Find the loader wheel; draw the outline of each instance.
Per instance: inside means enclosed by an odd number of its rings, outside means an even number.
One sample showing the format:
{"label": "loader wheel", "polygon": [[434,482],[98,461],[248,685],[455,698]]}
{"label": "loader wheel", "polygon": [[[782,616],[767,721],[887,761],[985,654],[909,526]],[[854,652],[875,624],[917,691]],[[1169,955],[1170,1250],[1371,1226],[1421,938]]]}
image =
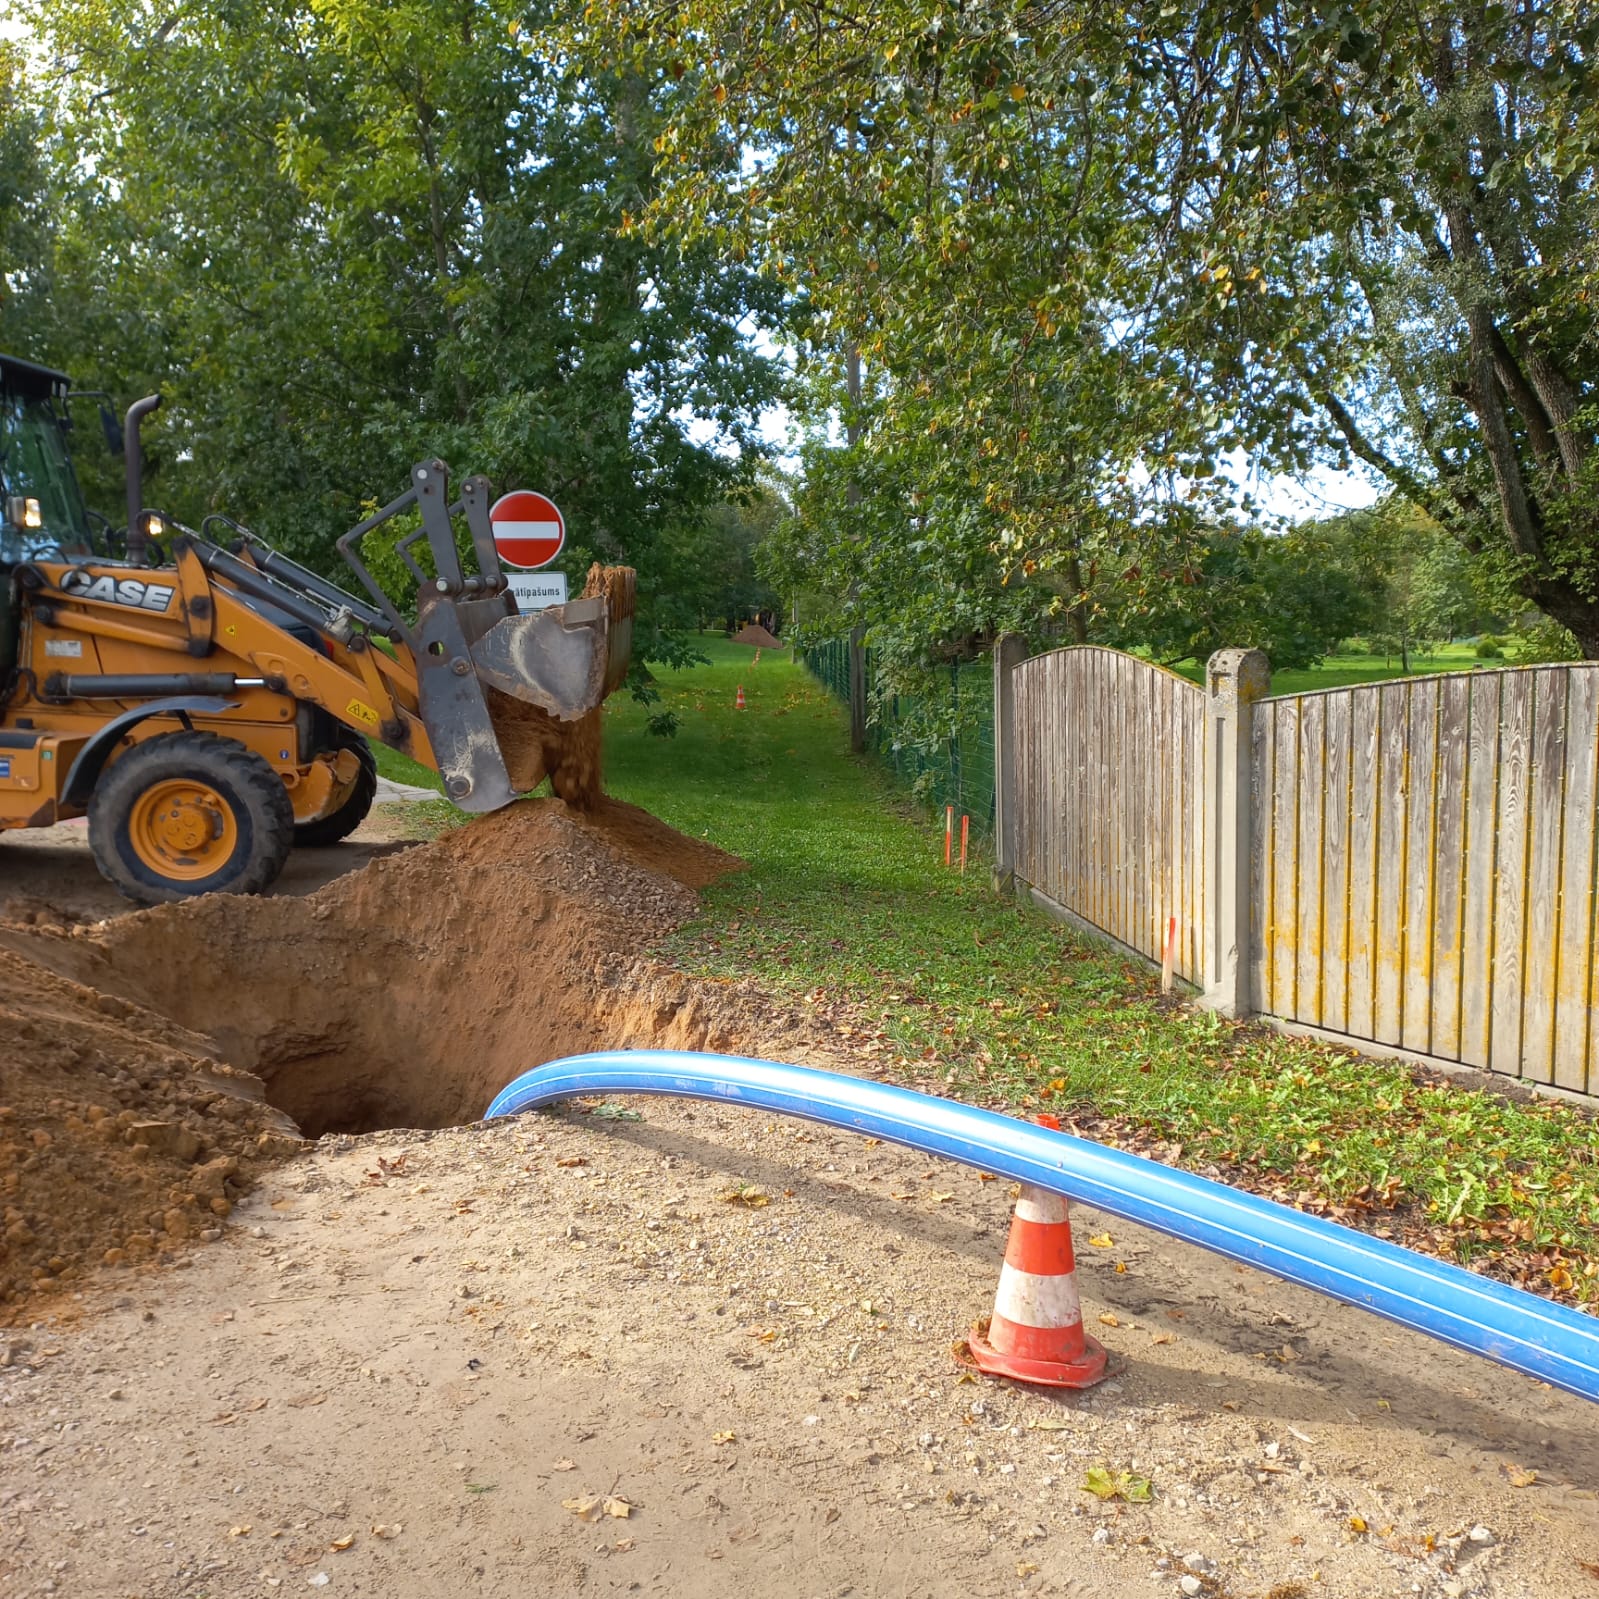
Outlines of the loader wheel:
{"label": "loader wheel", "polygon": [[376,795],[378,772],[375,757],[365,738],[350,734],[341,738],[337,747],[354,753],[359,764],[358,772],[348,785],[335,807],[324,816],[294,827],[294,847],[318,847],[334,845],[352,833],[367,816]]}
{"label": "loader wheel", "polygon": [[101,873],[127,897],[140,904],[154,904],[214,892],[259,893],[276,881],[293,842],[293,807],[281,779],[266,761],[232,739],[185,730],[145,740],[114,761],[98,783],[89,803],[90,844]]}

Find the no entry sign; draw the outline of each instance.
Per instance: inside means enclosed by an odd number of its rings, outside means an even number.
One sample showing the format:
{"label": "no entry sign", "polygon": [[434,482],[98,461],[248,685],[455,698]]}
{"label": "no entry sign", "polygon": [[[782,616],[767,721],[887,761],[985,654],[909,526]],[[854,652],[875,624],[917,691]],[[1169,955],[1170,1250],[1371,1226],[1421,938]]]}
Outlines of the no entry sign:
{"label": "no entry sign", "polygon": [[496,548],[502,563],[527,570],[543,567],[560,553],[565,541],[565,522],[559,508],[547,496],[534,491],[522,490],[505,494],[491,507],[490,516]]}

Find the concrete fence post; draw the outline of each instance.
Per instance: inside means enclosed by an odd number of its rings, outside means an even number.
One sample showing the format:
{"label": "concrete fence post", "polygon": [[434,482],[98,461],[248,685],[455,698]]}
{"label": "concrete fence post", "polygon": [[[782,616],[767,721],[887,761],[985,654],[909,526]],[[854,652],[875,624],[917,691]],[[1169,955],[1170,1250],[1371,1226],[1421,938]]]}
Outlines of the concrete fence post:
{"label": "concrete fence post", "polygon": [[1204,836],[1207,895],[1203,958],[1204,1004],[1233,1019],[1251,1014],[1254,1008],[1250,974],[1253,938],[1251,892],[1252,816],[1252,737],[1254,704],[1270,692],[1270,664],[1258,649],[1223,649],[1209,659],[1206,677]]}
{"label": "concrete fence post", "polygon": [[1009,633],[999,636],[993,654],[994,717],[993,721],[994,795],[994,885],[997,891],[1007,893],[1013,890],[1017,841],[1016,717],[1014,671],[1027,657],[1027,644],[1021,635]]}

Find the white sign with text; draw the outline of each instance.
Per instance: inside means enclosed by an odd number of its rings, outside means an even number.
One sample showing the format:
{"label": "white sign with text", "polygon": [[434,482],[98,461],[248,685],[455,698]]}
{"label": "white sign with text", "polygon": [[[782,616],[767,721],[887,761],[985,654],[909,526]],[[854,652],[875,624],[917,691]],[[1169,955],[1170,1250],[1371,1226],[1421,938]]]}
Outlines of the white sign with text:
{"label": "white sign with text", "polygon": [[562,572],[507,572],[508,585],[522,614],[531,614],[551,606],[567,603],[568,595],[567,577]]}

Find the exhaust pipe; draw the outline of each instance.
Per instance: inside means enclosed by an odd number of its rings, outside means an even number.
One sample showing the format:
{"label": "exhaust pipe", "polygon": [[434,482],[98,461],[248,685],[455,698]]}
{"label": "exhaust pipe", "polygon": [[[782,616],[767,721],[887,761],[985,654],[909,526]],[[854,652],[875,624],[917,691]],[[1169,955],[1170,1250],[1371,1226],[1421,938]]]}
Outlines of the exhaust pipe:
{"label": "exhaust pipe", "polygon": [[133,565],[143,565],[148,539],[140,517],[143,509],[142,480],[143,458],[140,428],[144,418],[159,408],[162,402],[159,394],[136,400],[127,411],[124,425],[127,514],[127,558]]}

